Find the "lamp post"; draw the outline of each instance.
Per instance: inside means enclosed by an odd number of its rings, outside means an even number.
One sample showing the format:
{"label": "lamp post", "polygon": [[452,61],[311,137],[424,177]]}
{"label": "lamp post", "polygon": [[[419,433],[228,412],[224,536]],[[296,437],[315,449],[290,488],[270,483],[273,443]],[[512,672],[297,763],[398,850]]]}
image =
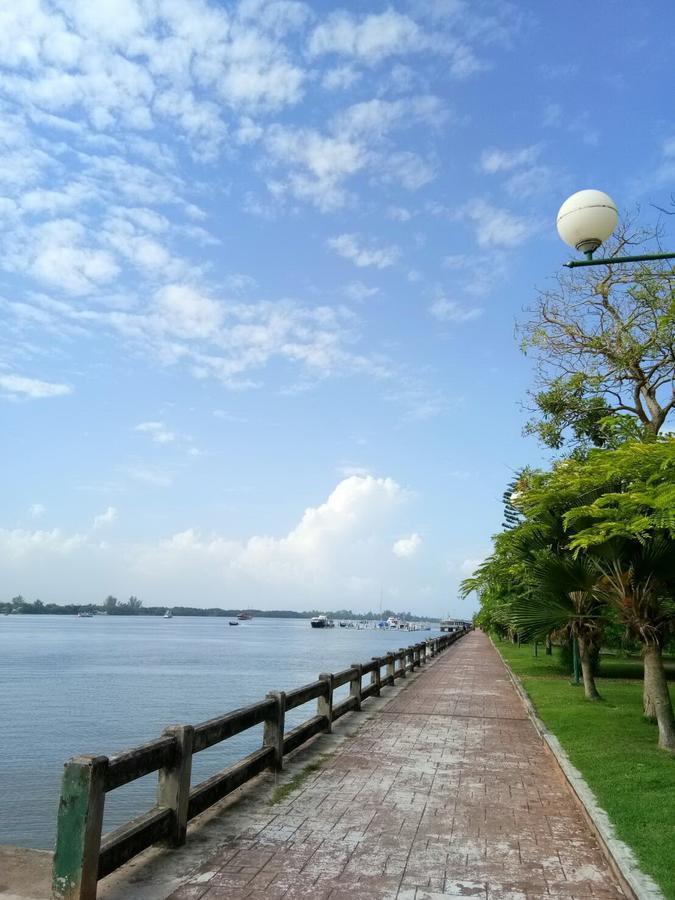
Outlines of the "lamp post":
{"label": "lamp post", "polygon": [[611,235],[615,229],[618,221],[618,213],[616,205],[610,196],[601,191],[588,189],[577,192],[568,198],[559,209],[556,225],[559,235],[565,243],[584,253],[586,259],[569,261],[563,265],[572,268],[597,265],[607,265],[660,260],[675,258],[675,252],[598,258],[594,259],[593,254]]}

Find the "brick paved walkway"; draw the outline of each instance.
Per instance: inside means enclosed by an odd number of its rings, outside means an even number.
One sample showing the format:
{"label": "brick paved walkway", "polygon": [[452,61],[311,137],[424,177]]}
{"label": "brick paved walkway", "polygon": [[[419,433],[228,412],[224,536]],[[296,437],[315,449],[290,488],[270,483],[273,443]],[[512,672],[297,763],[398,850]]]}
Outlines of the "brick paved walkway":
{"label": "brick paved walkway", "polygon": [[434,900],[441,897],[465,896],[493,900],[525,900],[623,897],[567,786],[534,730],[496,652],[484,635],[476,631],[449,649],[341,745],[330,761],[282,804],[257,808],[242,826],[243,833],[228,837],[221,851],[170,897],[174,900],[239,900],[245,898],[335,900]]}

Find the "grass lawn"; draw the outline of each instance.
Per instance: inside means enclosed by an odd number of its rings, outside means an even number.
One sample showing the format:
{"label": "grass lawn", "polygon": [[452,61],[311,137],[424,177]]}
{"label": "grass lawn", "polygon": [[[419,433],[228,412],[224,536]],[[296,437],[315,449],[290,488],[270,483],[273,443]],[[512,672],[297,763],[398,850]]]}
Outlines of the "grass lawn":
{"label": "grass lawn", "polygon": [[598,688],[604,702],[592,704],[584,699],[583,688],[570,685],[570,680],[561,666],[556,647],[553,656],[546,657],[540,645],[538,657],[534,658],[532,645],[519,646],[496,640],[496,646],[521,680],[542,720],[559,739],[572,762],[582,774],[614,824],[618,836],[633,849],[644,871],[653,877],[669,900],[675,900],[675,756],[657,749],[657,728],[642,718],[642,682],[624,677],[642,673],[640,660],[602,659]]}

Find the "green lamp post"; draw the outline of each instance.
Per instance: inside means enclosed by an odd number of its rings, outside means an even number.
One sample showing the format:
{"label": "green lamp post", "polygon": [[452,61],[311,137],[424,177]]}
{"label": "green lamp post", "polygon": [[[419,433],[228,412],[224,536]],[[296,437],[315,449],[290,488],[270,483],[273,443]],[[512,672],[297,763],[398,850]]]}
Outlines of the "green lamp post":
{"label": "green lamp post", "polygon": [[572,268],[599,265],[608,265],[669,259],[675,259],[675,252],[597,258],[593,258],[593,254],[611,235],[615,229],[618,221],[618,213],[616,205],[610,196],[600,190],[588,189],[577,192],[568,198],[561,206],[557,216],[557,229],[560,237],[567,244],[584,253],[586,259],[569,261],[563,265]]}

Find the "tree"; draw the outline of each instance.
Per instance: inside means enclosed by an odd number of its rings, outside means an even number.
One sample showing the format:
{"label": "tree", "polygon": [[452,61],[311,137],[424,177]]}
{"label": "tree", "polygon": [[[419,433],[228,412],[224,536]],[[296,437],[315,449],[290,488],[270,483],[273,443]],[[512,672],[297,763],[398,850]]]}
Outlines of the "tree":
{"label": "tree", "polygon": [[128,607],[130,612],[137,613],[141,610],[142,606],[142,601],[137,598],[138,597],[131,595],[128,602]]}
{"label": "tree", "polygon": [[[627,437],[656,436],[675,407],[675,267],[668,261],[575,269],[557,276],[555,288],[539,291],[535,307],[529,310],[530,318],[520,326],[523,350],[534,354],[537,364],[537,385],[532,395],[535,416],[526,427],[526,433],[534,433],[549,447],[559,449],[567,440],[582,446],[612,446]],[[636,229],[630,222],[622,224],[614,241],[607,245],[605,256],[647,251],[659,237],[658,232]]]}
{"label": "tree", "polygon": [[659,729],[659,746],[675,750],[675,722],[662,659],[662,648],[675,627],[675,438],[660,438],[648,443],[627,443],[613,450],[592,450],[584,460],[566,460],[555,466],[553,471],[533,481],[520,502],[527,517],[556,511],[561,514],[568,537],[568,549],[577,556],[592,559],[601,575],[598,591],[613,607],[623,624],[641,642],[645,668],[644,689],[644,706],[646,714],[655,716]]}
{"label": "tree", "polygon": [[601,576],[596,565],[588,557],[580,556],[575,558],[568,552],[546,552],[538,554],[531,568],[531,589],[529,595],[520,597],[512,606],[510,613],[511,620],[526,638],[545,637],[555,631],[564,630],[578,644],[585,695],[587,699],[593,701],[601,699],[596,684],[593,669],[593,659],[599,652],[606,619],[606,605],[598,587]]}
{"label": "tree", "polygon": [[105,611],[109,614],[114,614],[116,610],[118,601],[114,596],[108,595],[103,604]]}

